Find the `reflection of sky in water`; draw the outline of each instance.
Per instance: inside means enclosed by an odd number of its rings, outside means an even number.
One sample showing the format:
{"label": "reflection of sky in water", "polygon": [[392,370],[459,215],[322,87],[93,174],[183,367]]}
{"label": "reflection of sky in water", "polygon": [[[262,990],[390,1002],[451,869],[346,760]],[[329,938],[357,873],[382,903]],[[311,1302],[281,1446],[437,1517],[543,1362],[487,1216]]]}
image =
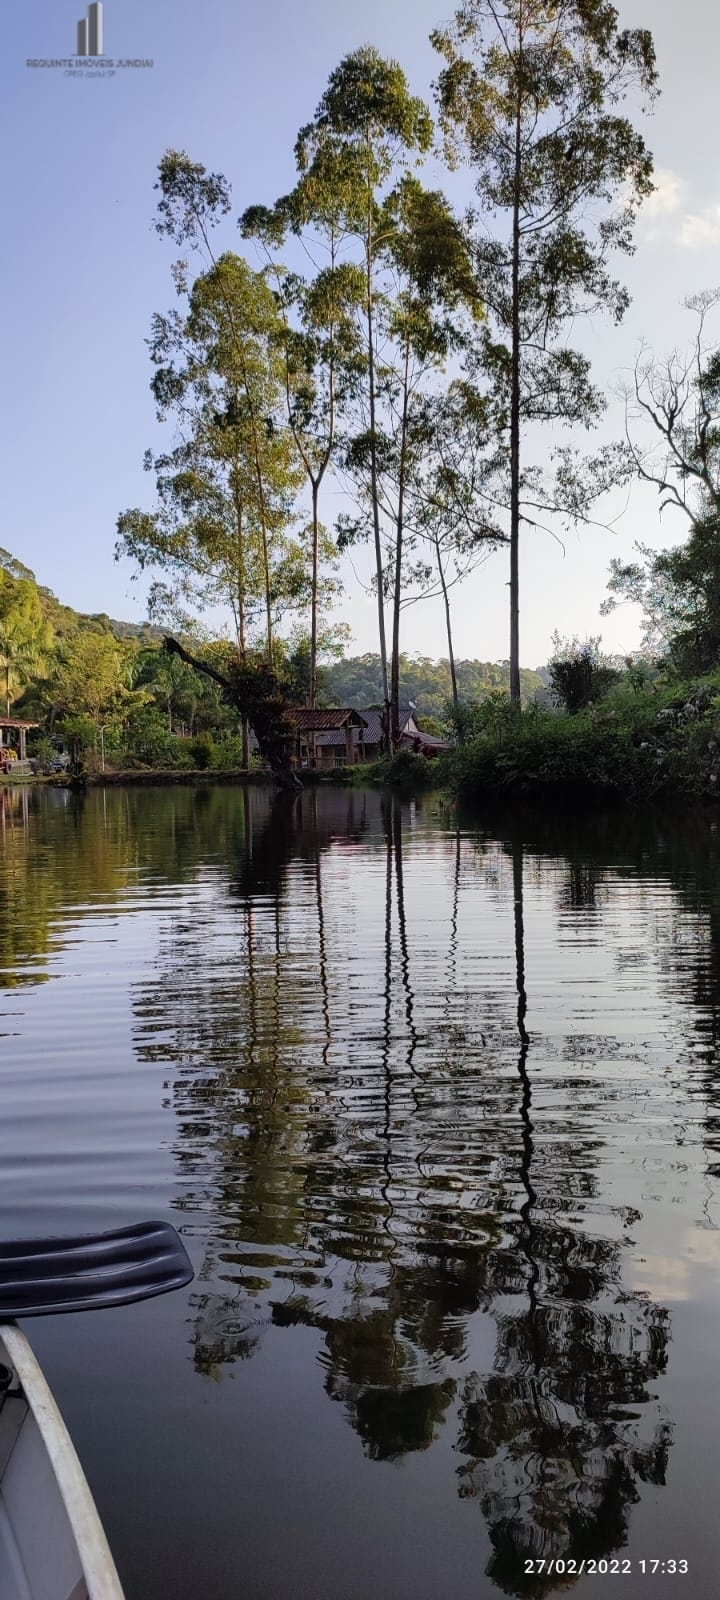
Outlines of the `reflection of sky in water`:
{"label": "reflection of sky in water", "polygon": [[[702,1496],[688,1494],[687,1431],[699,1388],[715,1378],[711,1353],[719,1270],[714,1039],[720,994],[713,836],[704,827],[599,820],[583,828],[538,821],[456,830],[434,802],[409,809],[373,793],[326,791],[274,806],[263,790],[92,794],[80,806],[35,793],[5,824],[0,859],[0,1045],[0,1148],[6,1203],[17,1231],[102,1225],[141,1215],[174,1215],[200,1269],[188,1298],[124,1316],[121,1347],[139,1372],[157,1368],[152,1397],[166,1440],[180,1424],[198,1473],[175,1455],[168,1514],[216,1520],[217,1540],[196,1559],[164,1549],[163,1577],[148,1575],[129,1536],[144,1472],[121,1475],[124,1459],[93,1458],[139,1598],[203,1593],[224,1598],[242,1571],[253,1594],[368,1594],[406,1596],[549,1592],[521,1578],[526,1555],[652,1555],[681,1507],[709,1564],[715,1527]],[[65,1323],[46,1343],[91,1452],[98,1414],[84,1403],[79,1353]],[[114,1339],[80,1332],[79,1346],[92,1349],[118,1427],[106,1361]],[[261,1533],[280,1515],[292,1529],[292,1559],[269,1551]],[[242,1450],[242,1513],[217,1472]],[[347,1525],[351,1505],[361,1509],[367,1534],[360,1555]],[[159,1470],[150,1422],[140,1425],[149,1475]],[[395,1555],[382,1554],[391,1500]],[[280,1462],[295,1460],[292,1485]]]}

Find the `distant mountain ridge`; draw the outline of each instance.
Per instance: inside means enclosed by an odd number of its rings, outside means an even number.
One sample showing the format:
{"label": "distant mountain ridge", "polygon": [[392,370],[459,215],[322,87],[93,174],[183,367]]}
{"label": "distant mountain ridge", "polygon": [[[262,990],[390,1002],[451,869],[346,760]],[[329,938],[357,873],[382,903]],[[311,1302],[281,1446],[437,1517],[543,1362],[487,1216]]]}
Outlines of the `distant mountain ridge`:
{"label": "distant mountain ridge", "polygon": [[57,635],[62,637],[81,628],[89,626],[112,634],[119,639],[136,639],[142,643],[160,642],[168,631],[146,620],[140,623],[132,623],[114,619],[105,613],[83,613],[61,602],[50,588],[40,583],[34,572],[10,552],[0,547],[0,575],[4,572],[13,583],[32,583],[37,590],[42,606],[43,613]]}

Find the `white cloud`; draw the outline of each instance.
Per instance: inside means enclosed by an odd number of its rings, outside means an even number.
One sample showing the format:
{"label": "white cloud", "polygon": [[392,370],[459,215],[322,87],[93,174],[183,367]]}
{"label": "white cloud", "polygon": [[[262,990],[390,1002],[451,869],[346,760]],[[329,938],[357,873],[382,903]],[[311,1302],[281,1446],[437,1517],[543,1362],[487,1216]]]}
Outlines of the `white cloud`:
{"label": "white cloud", "polygon": [[696,250],[720,244],[720,203],[705,208],[699,213],[687,213],[683,219],[678,236],[679,245],[691,250]]}
{"label": "white cloud", "polygon": [[697,250],[720,245],[720,203],[710,204],[696,212],[686,211],[679,219],[677,213],[683,210],[687,202],[687,183],[671,169],[657,168],[654,174],[655,189],[642,206],[641,219],[645,226],[646,237],[650,240],[673,235],[676,245],[689,250]]}
{"label": "white cloud", "polygon": [[652,1299],[661,1303],[679,1302],[697,1299],[701,1293],[706,1295],[720,1285],[720,1228],[692,1225],[674,1240],[668,1240],[668,1253],[637,1256],[628,1263],[628,1278],[632,1288],[649,1295]]}
{"label": "white cloud", "polygon": [[654,174],[655,187],[653,192],[643,204],[642,213],[643,217],[654,222],[679,210],[684,200],[686,189],[685,181],[669,169],[657,168]]}
{"label": "white cloud", "polygon": [[642,1257],[637,1258],[630,1264],[629,1277],[632,1289],[648,1295],[652,1300],[662,1303],[687,1301],[691,1296],[689,1284],[690,1274],[687,1263],[679,1259],[659,1255],[649,1254]]}

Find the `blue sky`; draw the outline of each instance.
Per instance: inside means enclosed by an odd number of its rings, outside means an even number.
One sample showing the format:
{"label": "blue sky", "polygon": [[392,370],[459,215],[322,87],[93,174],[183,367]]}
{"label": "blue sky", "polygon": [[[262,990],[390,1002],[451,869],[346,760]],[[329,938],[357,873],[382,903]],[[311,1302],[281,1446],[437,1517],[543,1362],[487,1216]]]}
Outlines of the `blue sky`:
{"label": "blue sky", "polygon": [[[206,11],[186,0],[105,0],[105,55],[154,60],[153,70],[128,70],[107,81],[66,78],[61,70],[28,69],[26,59],[69,57],[74,51],[81,0],[8,0],[2,58],[4,365],[2,411],[4,528],[0,540],[70,605],[138,621],[144,613],[143,591],[113,559],[116,517],[124,507],[152,504],[152,480],[141,470],[144,449],[165,442],[153,414],[146,343],[152,312],[172,305],[171,247],[153,232],[155,170],[161,155],[171,145],[227,175],[233,185],[234,218],[249,202],[274,200],[293,180],[292,148],[298,127],[311,116],[331,70],[343,54],[368,40],[402,61],[414,91],[428,96],[437,63],[427,33],[452,10],[440,0],[268,0],[253,9],[218,0]],[[623,25],[653,28],[664,94],[645,130],[660,170],[660,188],[638,230],[637,255],[620,266],[635,302],[621,330],[598,321],[584,336],[599,379],[610,384],[632,362],[641,337],[661,351],[690,337],[692,324],[680,305],[684,295],[720,284],[720,182],[716,162],[716,72],[720,49],[720,14],[710,0],[617,0]],[[598,619],[610,557],[630,555],[635,537],[657,545],[677,542],[686,532],[679,518],[658,523],[655,497],[638,489],[614,534],[596,529],[570,536],[564,553],[546,534],[527,534],[522,557],[522,661],[534,666],[547,657],[552,632],[603,633],[607,649],[632,648],[638,639],[638,620],[630,611]],[[499,660],[507,655],[507,557],[500,552],[455,596],[456,647],[460,655]],[[347,567],[343,616],[351,625],[357,650],[375,648],[375,605]],[[445,654],[442,614],[433,604],[406,612],[404,647],[436,655]],[[223,242],[243,248],[233,226]],[[608,426],[620,424],[618,407],[612,407]],[[430,181],[443,181],[439,168],[431,163]]]}

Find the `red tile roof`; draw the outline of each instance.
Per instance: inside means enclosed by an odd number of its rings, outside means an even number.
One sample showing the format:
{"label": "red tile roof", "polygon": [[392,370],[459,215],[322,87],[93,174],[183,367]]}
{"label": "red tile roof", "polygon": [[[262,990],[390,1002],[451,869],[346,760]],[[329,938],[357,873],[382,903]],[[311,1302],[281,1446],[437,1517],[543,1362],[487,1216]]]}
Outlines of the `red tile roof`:
{"label": "red tile roof", "polygon": [[289,709],[288,718],[297,731],[319,732],[334,729],[342,729],[348,725],[361,727],[365,725],[360,713],[351,708],[323,708],[309,709]]}

